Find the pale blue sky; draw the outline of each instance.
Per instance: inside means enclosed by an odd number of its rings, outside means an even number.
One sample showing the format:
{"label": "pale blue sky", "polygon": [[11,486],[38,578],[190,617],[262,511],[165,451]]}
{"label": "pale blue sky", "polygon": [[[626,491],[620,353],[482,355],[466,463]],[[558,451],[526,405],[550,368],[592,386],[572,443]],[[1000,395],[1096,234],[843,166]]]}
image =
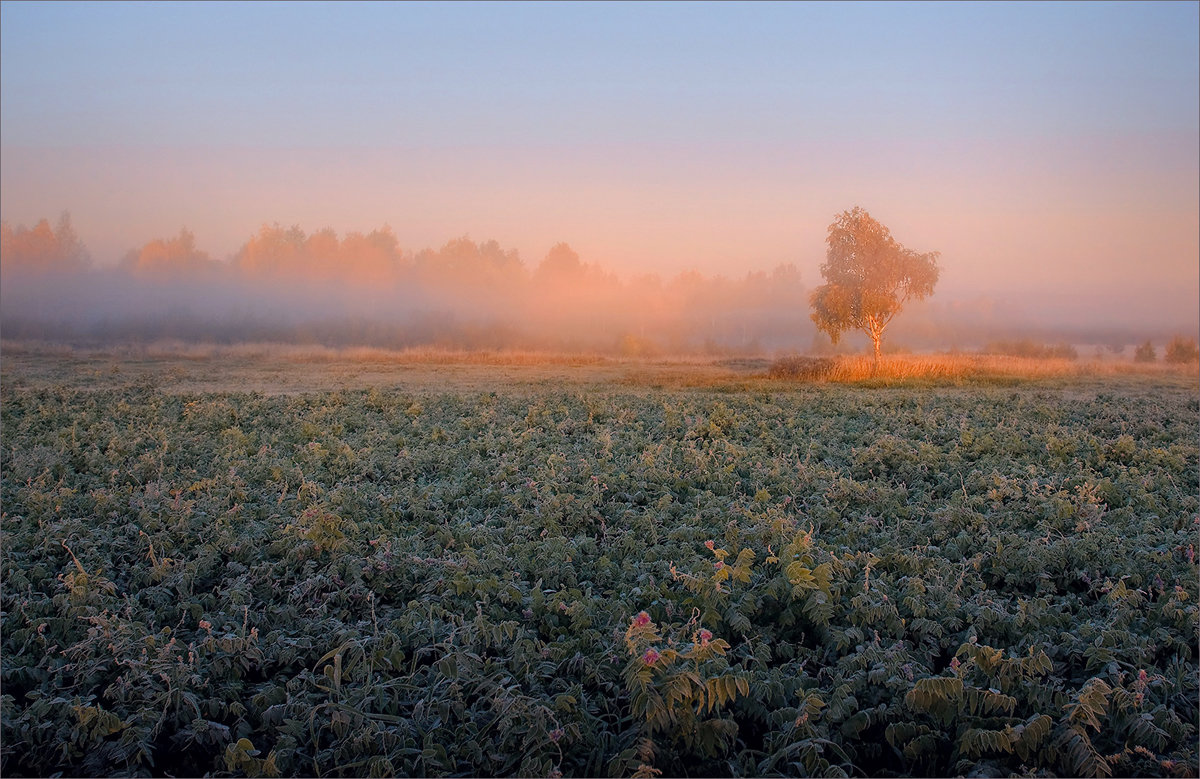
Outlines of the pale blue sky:
{"label": "pale blue sky", "polygon": [[832,137],[980,137],[1088,132],[1196,131],[1197,125],[1198,3],[561,3],[8,3],[2,7],[3,143],[42,145],[104,144],[318,146],[588,143],[816,139]]}
{"label": "pale blue sky", "polygon": [[404,246],[417,249],[463,234],[499,240],[535,263],[556,240],[568,240],[587,258],[623,271],[699,269],[731,272],[795,261],[813,283],[826,226],[836,212],[862,204],[913,248],[942,250],[945,288],[963,295],[1066,283],[1085,273],[1097,289],[1127,290],[1129,268],[1147,269],[1178,298],[1174,305],[1195,308],[1197,271],[1200,164],[1200,3],[894,3],[3,3],[0,7],[0,183],[3,218],[24,223],[68,209],[98,262],[186,224],[216,257],[228,255],[264,221],[349,230],[391,224]]}

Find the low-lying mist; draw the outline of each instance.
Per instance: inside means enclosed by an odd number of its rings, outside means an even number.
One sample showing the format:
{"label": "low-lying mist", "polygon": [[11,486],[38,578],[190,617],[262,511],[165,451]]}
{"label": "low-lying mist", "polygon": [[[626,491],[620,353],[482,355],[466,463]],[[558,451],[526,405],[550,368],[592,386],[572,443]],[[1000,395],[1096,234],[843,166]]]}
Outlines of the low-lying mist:
{"label": "low-lying mist", "polygon": [[[4,224],[0,245],[0,332],[4,337],[81,344],[170,340],[219,343],[269,342],[392,348],[431,346],[459,349],[586,351],[626,355],[826,353],[833,349],[810,321],[809,290],[795,265],[786,264],[734,278],[687,272],[666,279],[651,274],[623,279],[584,259],[562,242],[532,266],[494,241],[451,240],[439,249],[403,250],[389,228],[339,236],[328,228],[307,234],[298,227],[263,226],[228,262],[212,259],[185,229],[171,239],[156,239],[129,253],[114,267],[95,267],[65,214],[54,227],[44,219],[32,228]],[[922,351],[975,348],[1002,337],[1103,345],[1114,352],[1143,338],[1168,338],[1168,330],[1033,325],[1012,317],[987,300],[939,302],[935,299],[908,306],[888,331],[886,347]],[[862,348],[861,340],[850,337],[839,346],[842,351]]]}

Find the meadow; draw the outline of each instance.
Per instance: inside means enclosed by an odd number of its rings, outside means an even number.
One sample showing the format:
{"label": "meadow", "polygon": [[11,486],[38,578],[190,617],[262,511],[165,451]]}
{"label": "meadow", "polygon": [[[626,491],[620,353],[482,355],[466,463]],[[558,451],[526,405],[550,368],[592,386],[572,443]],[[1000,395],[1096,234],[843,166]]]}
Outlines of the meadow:
{"label": "meadow", "polygon": [[859,360],[840,358],[816,380],[772,377],[770,360],[625,360],[567,355],[190,346],[80,350],[5,343],[0,350],[2,554],[0,558],[0,774],[284,776],[1197,776],[1199,728],[1200,388],[1195,368],[973,356],[891,357],[878,375]]}

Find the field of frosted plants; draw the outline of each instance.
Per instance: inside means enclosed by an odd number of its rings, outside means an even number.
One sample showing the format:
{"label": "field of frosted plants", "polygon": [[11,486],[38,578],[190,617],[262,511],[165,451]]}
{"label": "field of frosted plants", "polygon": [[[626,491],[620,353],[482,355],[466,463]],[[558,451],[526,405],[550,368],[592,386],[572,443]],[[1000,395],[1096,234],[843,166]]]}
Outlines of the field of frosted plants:
{"label": "field of frosted plants", "polygon": [[60,355],[52,371],[31,357],[7,361],[0,389],[2,436],[2,775],[423,776],[1197,776],[1200,413],[1195,373],[969,381],[829,382],[686,379],[688,366],[672,366],[667,377],[600,365],[351,368],[295,364],[260,380],[204,386],[205,365],[117,364],[87,371]]}

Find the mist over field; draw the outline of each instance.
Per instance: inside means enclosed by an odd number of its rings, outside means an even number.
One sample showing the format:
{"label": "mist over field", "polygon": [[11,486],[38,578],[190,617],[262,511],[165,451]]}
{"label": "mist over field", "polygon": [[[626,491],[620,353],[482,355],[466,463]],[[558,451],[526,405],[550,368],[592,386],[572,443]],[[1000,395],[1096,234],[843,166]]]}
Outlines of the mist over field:
{"label": "mist over field", "polygon": [[[824,352],[833,348],[810,320],[809,292],[819,282],[789,263],[729,276],[691,270],[672,275],[618,275],[560,242],[532,261],[493,240],[452,239],[438,248],[406,249],[388,226],[364,233],[263,225],[230,259],[214,259],[185,228],[173,237],[152,239],[106,267],[95,262],[65,213],[54,226],[44,219],[33,226],[4,224],[0,260],[0,328],[5,338],[50,340],[84,344],[165,339],[225,343],[252,341],[397,348],[423,346],[476,349],[583,350],[637,356],[660,354],[769,354],[787,351]],[[1077,299],[1048,290],[1040,314],[1000,305],[983,292],[973,299],[931,300],[911,304],[889,333],[889,349],[923,351],[978,348],[995,339],[1014,338],[1096,345],[1115,352],[1132,343],[1196,329],[1196,322],[1185,318],[1131,316],[1114,309],[1081,316]],[[853,337],[839,348],[856,349],[862,345]]]}
{"label": "mist over field", "polygon": [[[625,354],[821,352],[833,348],[810,320],[809,295],[823,284],[827,228],[837,213],[860,205],[912,251],[940,253],[940,275],[930,298],[908,303],[887,330],[885,350],[970,350],[1000,339],[1114,348],[1200,333],[1200,7],[1193,3],[962,4],[688,3],[654,4],[240,4],[225,6],[3,3],[0,54],[0,216],[5,222],[0,322],[4,337],[106,342],[125,339],[268,340],[349,345],[593,350]],[[850,333],[837,349],[862,350],[866,338]]]}

